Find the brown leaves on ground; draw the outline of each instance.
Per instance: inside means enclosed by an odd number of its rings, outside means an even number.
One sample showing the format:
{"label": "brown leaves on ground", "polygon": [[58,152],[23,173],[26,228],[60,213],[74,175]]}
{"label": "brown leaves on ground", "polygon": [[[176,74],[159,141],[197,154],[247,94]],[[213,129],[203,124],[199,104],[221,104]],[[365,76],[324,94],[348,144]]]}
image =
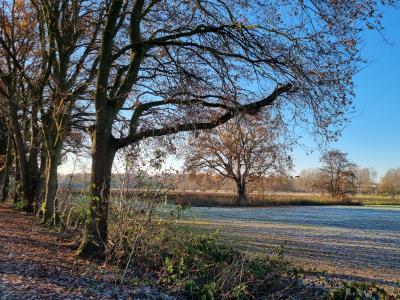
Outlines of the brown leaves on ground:
{"label": "brown leaves on ground", "polygon": [[22,215],[8,207],[0,204],[0,299],[116,299],[120,298],[125,299],[147,297],[151,299],[155,295],[146,295],[153,292],[146,288],[132,290],[114,285],[113,274],[104,266],[100,267],[86,261],[78,259],[75,254],[74,245],[71,241],[53,233],[49,230],[38,225],[33,217]]}
{"label": "brown leaves on ground", "polygon": [[64,241],[51,234],[49,231],[36,225],[32,217],[24,216],[4,206],[0,206],[0,298],[10,299],[61,298],[81,298],[95,296],[87,293],[90,286],[90,280],[79,275],[78,270],[78,265],[84,263],[77,260],[71,247]]}

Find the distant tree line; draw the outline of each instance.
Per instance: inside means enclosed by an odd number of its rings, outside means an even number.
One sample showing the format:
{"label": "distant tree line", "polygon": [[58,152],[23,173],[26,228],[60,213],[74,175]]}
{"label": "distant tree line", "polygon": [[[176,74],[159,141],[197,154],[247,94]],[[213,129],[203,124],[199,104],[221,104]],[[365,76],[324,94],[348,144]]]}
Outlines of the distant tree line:
{"label": "distant tree line", "polygon": [[[274,174],[262,176],[258,178],[249,185],[248,192],[251,193],[292,192],[315,193],[327,193],[338,198],[356,194],[373,195],[382,194],[380,195],[395,196],[400,195],[400,168],[394,169],[389,169],[378,183],[377,172],[372,168],[361,168],[354,163],[348,160],[347,154],[337,150],[330,150],[323,154],[321,158],[323,165],[320,169],[315,169],[303,170],[297,176],[293,177],[286,174]],[[177,182],[176,188],[180,190],[205,191],[219,190],[229,192],[237,192],[235,185],[235,181],[219,174],[210,168],[208,173],[189,173]]]}
{"label": "distant tree line", "polygon": [[[298,176],[294,177],[278,174],[265,176],[248,184],[247,189],[247,193],[255,193],[266,194],[279,192],[312,193],[330,193],[329,187],[321,179],[323,176],[320,169],[308,169],[300,172]],[[350,195],[354,194],[396,196],[400,195],[400,168],[394,169],[389,169],[379,181],[375,170],[371,168],[365,168],[355,167],[354,171],[355,177],[351,180],[343,191],[342,196]],[[165,173],[164,176],[169,177],[173,183],[172,188],[179,191],[237,193],[237,187],[235,181],[224,177],[212,171],[204,172],[198,171],[178,174],[174,173]],[[84,190],[88,185],[90,181],[90,174],[82,173],[76,173],[71,176],[71,174],[59,175],[59,184],[61,189]],[[112,189],[121,189],[121,183],[126,175],[122,174],[112,174],[110,185]],[[132,176],[130,183],[126,188],[133,189],[141,188]]]}
{"label": "distant tree line", "polygon": [[334,196],[340,197],[349,194],[364,194],[369,195],[380,194],[390,196],[400,195],[400,168],[394,169],[389,169],[378,182],[377,173],[373,168],[361,168],[348,160],[346,154],[337,150],[333,150],[326,153],[322,157],[322,161],[326,163],[322,169],[314,169],[304,170],[300,172],[299,176],[293,180],[293,190],[301,192],[318,193],[330,193]]}

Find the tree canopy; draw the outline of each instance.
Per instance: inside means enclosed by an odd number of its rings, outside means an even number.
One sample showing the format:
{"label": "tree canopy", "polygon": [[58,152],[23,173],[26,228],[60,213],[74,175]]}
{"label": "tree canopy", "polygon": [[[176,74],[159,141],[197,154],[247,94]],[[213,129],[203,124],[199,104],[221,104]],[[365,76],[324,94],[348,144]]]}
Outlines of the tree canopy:
{"label": "tree canopy", "polygon": [[196,133],[190,137],[186,149],[185,164],[187,169],[192,170],[210,170],[226,179],[230,179],[236,182],[238,197],[238,204],[243,205],[248,205],[246,188],[248,183],[254,182],[264,179],[267,175],[285,174],[291,166],[291,162],[290,157],[287,152],[287,145],[280,139],[281,129],[277,123],[270,119],[268,123],[259,118],[252,116],[244,116],[234,119],[212,130]]}

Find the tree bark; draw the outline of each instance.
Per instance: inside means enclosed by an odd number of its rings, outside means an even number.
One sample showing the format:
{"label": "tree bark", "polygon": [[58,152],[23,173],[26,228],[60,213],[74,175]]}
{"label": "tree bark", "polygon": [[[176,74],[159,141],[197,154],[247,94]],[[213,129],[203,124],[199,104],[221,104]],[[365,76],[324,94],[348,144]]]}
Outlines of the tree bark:
{"label": "tree bark", "polygon": [[250,203],[248,203],[248,199],[246,191],[246,184],[244,181],[238,180],[236,181],[237,187],[237,204],[240,206],[246,206]]}
{"label": "tree bark", "polygon": [[11,131],[9,130],[8,138],[7,143],[7,149],[5,165],[3,175],[2,196],[1,201],[5,202],[8,198],[9,193],[10,189],[9,179],[10,175],[11,167],[13,159],[12,150],[13,152],[13,141]]}
{"label": "tree bark", "polygon": [[[55,226],[59,225],[58,205],[56,196],[58,188],[58,179],[57,177],[58,165],[61,159],[63,142],[65,135],[67,122],[58,122],[60,128],[57,128],[55,119],[60,116],[53,116],[53,119],[51,120],[42,127],[42,131],[44,136],[46,153],[45,184],[44,198],[42,202],[41,210],[40,214],[42,215],[41,223],[50,225],[51,226]],[[68,118],[63,119],[67,120]]]}
{"label": "tree bark", "polygon": [[2,117],[0,115],[0,162],[1,160],[0,169],[0,183],[1,191],[3,190],[4,180],[5,180],[4,176],[6,167],[6,161],[8,141],[8,137],[10,134],[9,130],[8,130],[4,124]]}
{"label": "tree bark", "polygon": [[38,212],[40,216],[41,213],[41,205],[42,205],[45,194],[44,195],[45,190],[46,178],[45,172],[46,173],[47,162],[46,153],[44,149],[42,148],[40,152],[41,152],[40,157],[40,162],[39,173],[36,191],[35,198],[40,208]]}
{"label": "tree bark", "polygon": [[13,203],[15,206],[19,206],[21,201],[21,175],[19,165],[19,158],[18,153],[16,149],[14,137],[13,139],[13,143],[15,162],[15,170],[13,186],[12,195]]}
{"label": "tree bark", "polygon": [[46,154],[44,158],[46,160],[44,182],[44,198],[41,205],[40,214],[42,216],[41,223],[53,226],[59,225],[59,217],[57,209],[58,205],[56,196],[58,188],[58,179],[57,177],[58,165],[61,160],[63,144],[67,130],[68,121],[70,118],[71,107],[70,106],[64,114],[54,114],[51,112],[42,119],[42,133],[44,137],[44,147]]}
{"label": "tree bark", "polygon": [[28,165],[27,176],[29,190],[28,201],[30,203],[32,203],[33,209],[35,213],[39,210],[39,203],[36,197],[37,193],[37,189],[39,188],[39,177],[40,179],[38,160],[40,152],[40,134],[38,126],[37,113],[38,115],[38,109],[36,105],[33,106],[31,121],[30,123],[31,131],[30,144]]}
{"label": "tree bark", "polygon": [[112,118],[97,118],[98,121],[92,137],[92,167],[90,193],[88,216],[86,221],[85,228],[81,244],[78,250],[78,255],[87,258],[95,258],[100,259],[104,258],[107,241],[107,233],[108,211],[110,195],[110,189],[112,165],[117,149],[116,143],[111,133],[112,129]]}
{"label": "tree bark", "polygon": [[[17,108],[12,97],[9,101],[9,105],[11,125],[14,136],[14,141],[16,152],[18,156],[18,164],[16,164],[16,168],[19,169],[20,181],[22,189],[22,197],[20,200],[20,210],[27,212],[33,212],[34,206],[33,207],[34,198],[34,194],[31,189],[30,182],[31,184],[31,179],[29,179],[29,173],[28,162],[26,153],[26,149],[18,119],[17,114]],[[16,186],[16,192],[19,193],[19,186]]]}
{"label": "tree bark", "polygon": [[58,182],[57,175],[58,165],[60,158],[60,151],[54,151],[56,152],[47,156],[46,160],[45,183],[45,198],[41,208],[42,218],[41,222],[53,226],[57,226],[59,223],[58,206],[57,199],[56,195],[58,190]]}

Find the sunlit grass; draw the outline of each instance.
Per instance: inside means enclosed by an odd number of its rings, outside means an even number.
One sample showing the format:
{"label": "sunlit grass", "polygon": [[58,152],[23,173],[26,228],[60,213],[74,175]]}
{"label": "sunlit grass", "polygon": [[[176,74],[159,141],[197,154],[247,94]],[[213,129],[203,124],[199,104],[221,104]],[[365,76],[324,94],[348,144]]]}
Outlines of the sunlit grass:
{"label": "sunlit grass", "polygon": [[[379,195],[355,195],[340,199],[327,195],[307,193],[290,193],[286,194],[280,193],[270,193],[268,194],[253,194],[249,195],[249,206],[261,207],[262,206],[274,206],[297,205],[400,205],[400,197],[391,197]],[[168,197],[169,201],[179,204],[194,206],[236,206],[236,194],[232,193],[223,193],[210,191],[202,192],[180,192],[176,191],[168,193]]]}

